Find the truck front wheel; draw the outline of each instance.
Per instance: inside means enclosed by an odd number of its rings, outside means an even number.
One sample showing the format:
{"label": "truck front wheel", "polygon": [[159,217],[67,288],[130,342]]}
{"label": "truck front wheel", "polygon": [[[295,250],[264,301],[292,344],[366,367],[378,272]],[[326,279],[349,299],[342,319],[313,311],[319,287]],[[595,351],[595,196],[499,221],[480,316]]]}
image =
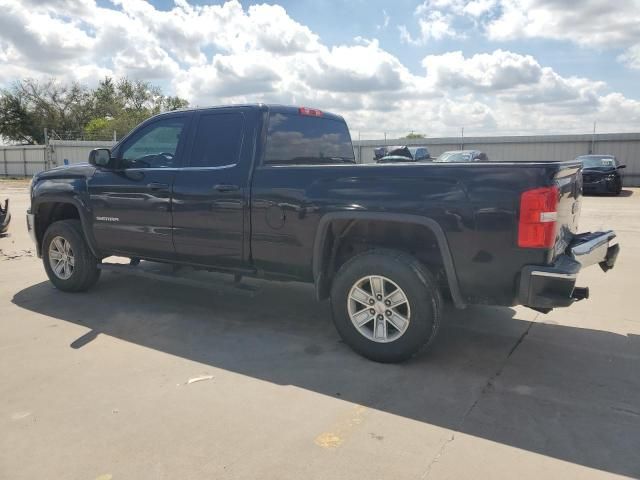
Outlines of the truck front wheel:
{"label": "truck front wheel", "polygon": [[331,297],[334,323],[343,340],[356,352],[374,361],[389,363],[407,360],[433,341],[438,331],[442,301],[441,294],[431,274],[417,259],[403,252],[384,249],[376,249],[353,257],[340,268],[332,284]]}
{"label": "truck front wheel", "polygon": [[95,284],[99,277],[100,271],[97,267],[97,260],[90,251],[84,239],[82,228],[79,220],[70,219],[53,222],[46,231],[43,239],[42,250],[42,256],[45,270],[50,280],[56,288],[68,292],[76,292],[85,291]]}

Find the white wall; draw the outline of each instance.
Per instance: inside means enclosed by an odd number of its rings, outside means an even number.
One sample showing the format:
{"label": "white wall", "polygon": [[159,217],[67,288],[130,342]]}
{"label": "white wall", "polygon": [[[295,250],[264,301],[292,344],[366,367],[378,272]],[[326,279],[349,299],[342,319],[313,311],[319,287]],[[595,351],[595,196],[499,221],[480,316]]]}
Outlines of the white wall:
{"label": "white wall", "polygon": [[84,163],[88,161],[89,152],[95,148],[110,148],[116,143],[111,141],[73,141],[51,140],[50,145],[0,146],[0,176],[29,177],[38,172],[64,164],[65,159],[71,164]]}
{"label": "white wall", "polygon": [[51,162],[53,166],[64,164],[64,160],[67,159],[69,164],[87,163],[90,150],[97,148],[110,148],[116,143],[112,141],[78,141],[50,140],[51,154]]}

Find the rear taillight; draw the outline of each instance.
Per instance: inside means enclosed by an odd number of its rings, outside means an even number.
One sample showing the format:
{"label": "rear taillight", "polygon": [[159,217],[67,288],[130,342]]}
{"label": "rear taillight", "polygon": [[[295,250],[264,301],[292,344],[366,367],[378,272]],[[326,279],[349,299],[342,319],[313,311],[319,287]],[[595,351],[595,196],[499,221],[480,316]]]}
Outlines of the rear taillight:
{"label": "rear taillight", "polygon": [[555,244],[557,217],[557,209],[559,197],[559,191],[557,187],[551,187],[537,188],[523,192],[521,196],[518,236],[518,246],[525,248],[551,248]]}

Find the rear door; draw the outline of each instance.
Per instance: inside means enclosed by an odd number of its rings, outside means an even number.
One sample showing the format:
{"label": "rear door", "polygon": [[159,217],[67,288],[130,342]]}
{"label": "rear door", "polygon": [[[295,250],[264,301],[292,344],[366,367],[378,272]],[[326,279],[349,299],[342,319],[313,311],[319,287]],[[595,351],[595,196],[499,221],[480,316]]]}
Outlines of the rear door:
{"label": "rear door", "polygon": [[191,263],[229,269],[240,269],[247,266],[249,253],[246,242],[249,225],[248,212],[249,179],[255,138],[256,109],[235,108],[202,110],[196,115],[185,163],[176,176],[173,193],[173,207],[174,243],[178,260]]}
{"label": "rear door", "polygon": [[[254,170],[251,200],[251,237],[252,259],[256,267],[272,274],[295,278],[308,278],[311,273],[311,255],[318,221],[323,212],[336,208],[331,190],[335,188],[342,192],[347,192],[358,183],[355,178],[344,179],[340,169],[346,164],[355,163],[354,152],[346,123],[342,118],[312,109],[284,107],[271,107],[266,130],[265,150],[261,165]],[[349,208],[358,209],[356,200],[349,198],[340,201],[349,203]],[[336,183],[338,177],[344,180]]]}

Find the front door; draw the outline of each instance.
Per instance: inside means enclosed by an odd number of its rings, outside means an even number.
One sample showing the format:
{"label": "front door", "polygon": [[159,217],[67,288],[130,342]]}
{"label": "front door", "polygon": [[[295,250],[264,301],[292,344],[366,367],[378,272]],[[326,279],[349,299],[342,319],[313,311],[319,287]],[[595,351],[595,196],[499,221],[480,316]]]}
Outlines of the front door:
{"label": "front door", "polygon": [[251,111],[221,108],[200,111],[194,122],[195,126],[190,147],[186,153],[184,165],[177,174],[174,186],[174,243],[178,259],[185,262],[231,269],[244,268],[247,263],[247,251],[245,230],[248,226],[247,212],[248,179],[253,151],[253,133],[246,131]]}
{"label": "front door", "polygon": [[162,259],[173,259],[175,255],[172,239],[172,187],[180,161],[187,114],[181,114],[157,119],[143,126],[113,152],[114,159],[111,168],[99,168],[89,182],[90,201],[93,212],[93,231],[99,250],[104,253]]}

